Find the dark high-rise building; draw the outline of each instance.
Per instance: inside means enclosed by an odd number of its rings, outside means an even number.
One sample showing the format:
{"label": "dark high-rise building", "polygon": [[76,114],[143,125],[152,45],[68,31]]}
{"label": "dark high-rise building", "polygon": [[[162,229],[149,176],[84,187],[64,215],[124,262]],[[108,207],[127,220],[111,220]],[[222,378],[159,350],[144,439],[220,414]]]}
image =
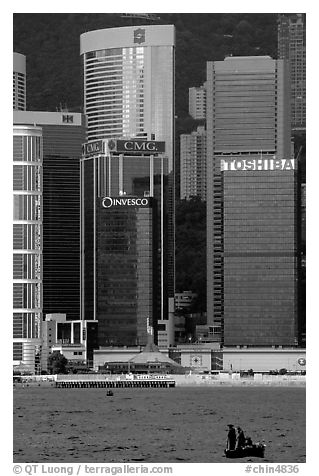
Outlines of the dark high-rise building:
{"label": "dark high-rise building", "polygon": [[154,336],[160,343],[162,338],[163,346],[167,345],[167,329],[162,326],[169,321],[167,283],[168,277],[165,273],[168,267],[167,254],[168,238],[167,234],[169,217],[167,159],[161,154],[118,154],[110,151],[107,144],[121,142],[131,144],[135,141],[111,141],[100,141],[105,150],[103,154],[82,158],[82,314],[87,319],[97,319],[99,323],[99,345],[147,345],[147,326],[154,328]]}
{"label": "dark high-rise building", "polygon": [[157,281],[153,282],[153,278],[157,276],[156,255],[156,209],[153,205],[154,199],[147,197],[133,197],[123,196],[114,198],[108,197],[103,199],[98,203],[97,214],[96,296],[96,314],[99,326],[99,345],[146,345],[148,332],[147,325],[157,328],[157,312],[156,305],[159,301],[160,294]]}
{"label": "dark high-rise building", "polygon": [[289,108],[290,97],[288,65],[282,60],[273,60],[269,57],[228,57],[224,61],[208,62],[207,67],[207,239],[208,261],[208,325],[221,323],[223,330],[223,345],[228,346],[267,346],[280,345],[293,346],[297,344],[298,331],[297,320],[297,274],[298,270],[296,220],[297,189],[296,184],[296,164],[291,154]]}
{"label": "dark high-rise building", "polygon": [[43,228],[42,245],[43,289],[42,294],[43,304],[42,308],[43,314],[65,313],[68,319],[79,319],[80,313],[80,160],[82,152],[82,144],[85,140],[86,129],[84,116],[78,113],[60,112],[44,112],[14,111],[14,124],[26,125],[30,124],[40,126],[42,130],[43,144],[42,183],[42,220]]}
{"label": "dark high-rise building", "polygon": [[[154,294],[156,313],[156,325],[158,344],[165,347],[173,342],[174,280],[174,61],[175,31],[173,25],[158,25],[104,29],[81,34],[81,52],[84,68],[84,95],[85,111],[88,121],[88,142],[107,139],[139,139],[165,142],[165,154],[160,156],[138,153],[113,154],[106,150],[83,158],[81,167],[82,195],[82,319],[98,319],[97,271],[99,264],[96,260],[98,255],[97,212],[100,199],[106,197],[152,197],[152,206],[148,209],[162,222],[157,226],[156,251],[156,285],[160,292]],[[113,320],[115,329],[120,315],[109,316],[112,307],[106,306],[104,312],[109,323]],[[104,270],[105,283],[113,272],[111,266]],[[102,337],[103,326],[99,324],[99,332]],[[129,224],[134,219],[129,215],[127,219]],[[104,346],[109,338],[103,335]],[[131,344],[137,343],[135,336]]]}
{"label": "dark high-rise building", "polygon": [[296,14],[279,14],[278,19],[278,58],[288,60],[290,68],[291,96],[291,124],[293,129],[305,129],[306,125],[306,15],[301,13]]}

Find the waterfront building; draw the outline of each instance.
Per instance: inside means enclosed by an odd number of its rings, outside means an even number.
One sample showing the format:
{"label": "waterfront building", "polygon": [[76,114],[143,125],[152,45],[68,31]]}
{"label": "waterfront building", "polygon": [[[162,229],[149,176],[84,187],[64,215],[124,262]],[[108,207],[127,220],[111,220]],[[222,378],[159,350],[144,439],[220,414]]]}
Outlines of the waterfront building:
{"label": "waterfront building", "polygon": [[26,57],[19,53],[13,53],[13,110],[26,110]]}
{"label": "waterfront building", "polygon": [[189,88],[189,112],[190,116],[194,119],[199,120],[206,119],[206,82],[203,86],[197,87],[193,87]]}
{"label": "waterfront building", "polygon": [[199,197],[204,201],[206,201],[206,132],[204,126],[198,126],[196,131],[194,131],[189,134],[181,134],[180,139],[180,198],[188,200],[192,197]]}
{"label": "waterfront building", "polygon": [[43,140],[42,187],[42,241],[43,277],[43,315],[55,313],[66,313],[68,319],[80,319],[80,160],[82,152],[82,144],[85,140],[86,129],[85,118],[81,113],[59,112],[46,112],[14,111],[14,124],[25,125],[35,124],[41,127]]}
{"label": "waterfront building", "polygon": [[[107,29],[88,32],[81,35],[80,47],[84,70],[84,105],[88,123],[87,141],[92,144],[112,138],[114,144],[118,143],[117,139],[136,139],[150,143],[154,141],[165,143],[165,154],[147,153],[142,150],[130,150],[120,153],[109,147],[110,141],[103,142],[106,148],[103,153],[84,154],[81,164],[82,256],[82,318],[99,320],[99,345],[107,345],[112,341],[118,345],[136,345],[145,343],[147,317],[154,330],[154,337],[159,346],[173,344],[174,281],[174,66],[175,30],[173,25],[158,25]],[[136,294],[143,281],[137,278],[143,265],[149,270],[157,270],[151,277],[153,281],[152,302],[153,315],[142,315],[144,331],[136,334],[136,313],[133,309],[132,293]],[[147,199],[148,207],[138,204],[105,209],[102,204],[102,198],[121,199]],[[149,249],[149,262],[139,266],[136,243],[142,238],[143,229],[147,230],[145,247]],[[104,250],[103,236],[107,239],[120,233],[122,238],[118,243],[122,250]],[[99,301],[105,290],[111,291],[107,284],[114,279],[114,268],[118,273],[117,289],[112,285],[115,301],[109,297]],[[131,260],[129,277],[119,268],[121,259],[123,265]],[[125,303],[128,299],[131,304],[131,315]],[[98,257],[108,263],[103,269]],[[110,305],[116,301],[117,311]],[[126,253],[128,242],[133,245]],[[145,296],[150,296],[145,287]],[[119,260],[116,265],[115,253]],[[122,298],[122,311],[119,305]],[[137,267],[134,272],[134,262]]]}
{"label": "waterfront building", "polygon": [[301,13],[295,14],[278,14],[278,58],[288,60],[290,68],[291,96],[291,123],[293,129],[301,130],[305,130],[306,124],[306,15]]}
{"label": "waterfront building", "polygon": [[64,355],[68,361],[86,364],[93,366],[93,349],[98,349],[97,340],[97,329],[98,325],[97,321],[67,320],[66,314],[57,314],[47,314],[42,324],[42,329],[41,333],[42,339],[41,366],[42,371],[48,369],[48,358],[51,353],[57,351]]}
{"label": "waterfront building", "polygon": [[42,303],[42,277],[43,273],[42,258],[43,245],[42,216],[43,209],[42,194],[42,167],[43,163],[42,136],[42,129],[38,127],[15,125],[13,129],[13,361],[15,365],[23,364],[29,371],[34,372],[37,366],[37,357],[40,353],[41,339]]}
{"label": "waterfront building", "polygon": [[207,301],[208,325],[222,325],[223,346],[295,346],[298,342],[297,309],[297,283],[299,260],[297,252],[296,213],[297,196],[296,175],[297,162],[291,157],[290,128],[290,97],[288,64],[282,60],[274,60],[269,57],[228,57],[224,61],[208,62],[207,67],[207,253]]}

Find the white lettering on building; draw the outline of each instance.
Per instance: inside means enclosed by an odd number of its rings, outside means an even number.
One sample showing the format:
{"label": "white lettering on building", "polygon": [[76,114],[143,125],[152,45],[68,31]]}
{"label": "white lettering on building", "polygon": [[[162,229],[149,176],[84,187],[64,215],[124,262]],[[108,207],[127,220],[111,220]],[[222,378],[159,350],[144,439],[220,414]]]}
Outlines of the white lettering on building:
{"label": "white lettering on building", "polygon": [[287,159],[267,158],[249,159],[245,159],[223,158],[220,163],[221,171],[271,171],[282,170],[284,171],[295,170],[296,166],[295,159]]}
{"label": "white lettering on building", "polygon": [[107,208],[109,208],[113,206],[148,206],[149,202],[147,198],[116,198],[106,197],[102,199],[102,207]]}
{"label": "white lettering on building", "polygon": [[132,141],[128,141],[124,143],[124,146],[125,150],[132,151],[134,150],[135,151],[145,150],[150,151],[155,151],[157,150],[155,142],[142,142]]}

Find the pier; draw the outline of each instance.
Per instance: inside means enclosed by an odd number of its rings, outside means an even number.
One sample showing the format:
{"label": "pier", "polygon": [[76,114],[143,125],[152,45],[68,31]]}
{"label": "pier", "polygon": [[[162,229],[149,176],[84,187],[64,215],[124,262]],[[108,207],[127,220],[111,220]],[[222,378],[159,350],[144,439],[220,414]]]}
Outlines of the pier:
{"label": "pier", "polygon": [[56,388],[122,388],[171,388],[175,387],[176,382],[173,380],[163,379],[159,380],[155,379],[150,379],[144,380],[145,379],[141,380],[58,380],[54,383]]}

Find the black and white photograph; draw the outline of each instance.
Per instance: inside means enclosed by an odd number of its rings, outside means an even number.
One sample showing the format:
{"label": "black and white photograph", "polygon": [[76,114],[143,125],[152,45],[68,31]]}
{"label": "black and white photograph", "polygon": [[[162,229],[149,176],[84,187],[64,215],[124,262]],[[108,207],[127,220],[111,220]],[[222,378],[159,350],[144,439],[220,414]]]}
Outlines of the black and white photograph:
{"label": "black and white photograph", "polygon": [[147,5],[160,12],[140,13],[139,3],[123,6],[98,3],[77,12],[70,1],[66,11],[39,5],[39,10],[18,3],[11,13],[13,33],[13,109],[13,156],[12,179],[13,231],[8,253],[12,266],[13,327],[13,376],[9,359],[13,420],[11,472],[22,475],[61,474],[211,474],[306,473],[306,450],[306,108],[306,4],[278,2],[260,12],[239,6],[214,12],[214,4],[194,13],[167,5]]}

